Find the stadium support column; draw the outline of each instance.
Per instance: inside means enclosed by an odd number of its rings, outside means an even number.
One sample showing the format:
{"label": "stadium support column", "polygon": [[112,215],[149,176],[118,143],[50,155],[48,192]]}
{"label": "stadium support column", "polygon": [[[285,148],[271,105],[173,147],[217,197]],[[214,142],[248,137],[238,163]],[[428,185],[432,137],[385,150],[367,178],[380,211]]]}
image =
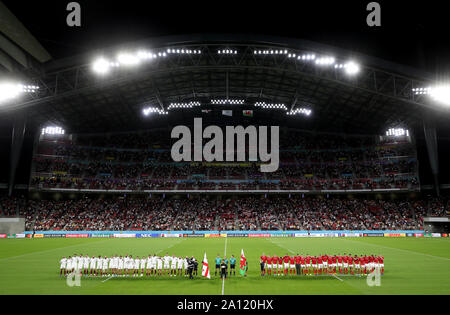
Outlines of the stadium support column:
{"label": "stadium support column", "polygon": [[14,188],[16,174],[17,168],[19,161],[25,133],[26,125],[26,113],[22,112],[18,112],[15,116],[14,119],[12,133],[11,149],[10,160],[10,171],[9,178],[8,195],[11,196]]}
{"label": "stadium support column", "polygon": [[428,122],[424,122],[424,132],[425,138],[428,154],[430,164],[434,180],[434,184],[437,197],[440,195],[439,184],[439,164],[438,157],[437,140],[436,129],[433,125]]}

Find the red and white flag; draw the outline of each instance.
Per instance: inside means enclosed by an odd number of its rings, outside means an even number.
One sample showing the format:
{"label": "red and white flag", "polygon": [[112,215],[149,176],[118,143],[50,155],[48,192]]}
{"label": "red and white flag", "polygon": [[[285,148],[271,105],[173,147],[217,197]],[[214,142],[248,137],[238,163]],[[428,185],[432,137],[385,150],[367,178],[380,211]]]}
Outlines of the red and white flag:
{"label": "red and white flag", "polygon": [[210,279],[210,277],[211,279],[209,266],[206,254],[206,252],[205,252],[203,261],[202,276],[207,278]]}

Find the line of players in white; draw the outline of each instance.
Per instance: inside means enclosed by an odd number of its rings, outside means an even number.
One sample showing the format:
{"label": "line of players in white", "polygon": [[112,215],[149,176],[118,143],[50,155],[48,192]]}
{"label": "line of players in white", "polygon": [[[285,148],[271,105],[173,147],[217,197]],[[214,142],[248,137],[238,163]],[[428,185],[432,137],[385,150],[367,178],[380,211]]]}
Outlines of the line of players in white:
{"label": "line of players in white", "polygon": [[[176,276],[187,276],[188,262],[188,257],[183,258],[173,255],[169,257],[168,253],[164,256],[150,255],[147,257],[134,257],[131,255],[121,256],[117,255],[110,257],[105,256],[91,257],[87,255],[76,255],[67,257],[63,257],[60,261],[60,276],[66,276],[72,273],[76,273],[85,276],[93,277],[96,276],[100,277],[113,276],[129,277],[165,275]],[[196,267],[193,272],[196,273]],[[195,258],[191,257],[195,261]]]}

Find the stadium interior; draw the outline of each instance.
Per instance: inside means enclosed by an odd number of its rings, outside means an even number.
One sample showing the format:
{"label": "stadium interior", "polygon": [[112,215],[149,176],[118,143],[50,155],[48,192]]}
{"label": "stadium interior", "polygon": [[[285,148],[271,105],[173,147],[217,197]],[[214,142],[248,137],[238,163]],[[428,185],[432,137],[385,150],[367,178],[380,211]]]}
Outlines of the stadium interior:
{"label": "stadium interior", "polygon": [[[2,74],[22,84],[19,97],[3,99],[0,108],[1,147],[0,197],[0,217],[25,217],[26,231],[158,230],[424,230],[424,217],[445,217],[449,215],[450,200],[447,196],[450,183],[448,141],[448,107],[434,105],[426,88],[433,83],[427,73],[365,55],[356,55],[340,49],[301,40],[270,37],[235,37],[226,35],[162,37],[63,59],[52,59],[42,46],[23,28],[20,36],[5,29],[0,46],[6,57],[0,60]],[[204,126],[280,126],[280,161],[278,171],[271,173],[260,173],[258,160],[231,162],[174,162],[171,156],[171,129],[178,125],[192,126],[195,117],[202,117]],[[3,97],[12,85],[3,85]]]}

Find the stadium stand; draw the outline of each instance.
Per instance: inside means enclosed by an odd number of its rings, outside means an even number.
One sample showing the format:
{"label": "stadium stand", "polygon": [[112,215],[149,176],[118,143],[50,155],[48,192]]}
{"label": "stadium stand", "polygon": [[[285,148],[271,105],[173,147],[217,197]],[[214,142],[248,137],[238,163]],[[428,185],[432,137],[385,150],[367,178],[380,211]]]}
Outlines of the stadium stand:
{"label": "stadium stand", "polygon": [[257,161],[242,163],[175,163],[170,156],[169,130],[157,130],[131,134],[76,136],[74,140],[50,141],[42,140],[33,158],[31,188],[41,190],[53,188],[90,190],[94,189],[143,191],[148,190],[307,190],[311,191],[330,190],[417,190],[419,186],[417,166],[417,155],[414,145],[407,141],[387,142],[372,136],[342,136],[290,130],[281,134],[280,168],[274,173],[260,173]]}
{"label": "stadium stand", "polygon": [[414,200],[375,200],[363,199],[275,197],[268,198],[252,196],[215,200],[202,197],[186,199],[174,199],[155,196],[151,198],[130,198],[122,197],[107,199],[86,198],[75,200],[27,200],[20,198],[10,198],[4,197],[0,199],[1,216],[13,216],[19,209],[19,215],[26,218],[26,229],[35,231],[54,230],[86,231],[91,230],[174,230],[333,230],[422,230],[424,216],[444,216],[450,205],[450,200],[444,197]]}

